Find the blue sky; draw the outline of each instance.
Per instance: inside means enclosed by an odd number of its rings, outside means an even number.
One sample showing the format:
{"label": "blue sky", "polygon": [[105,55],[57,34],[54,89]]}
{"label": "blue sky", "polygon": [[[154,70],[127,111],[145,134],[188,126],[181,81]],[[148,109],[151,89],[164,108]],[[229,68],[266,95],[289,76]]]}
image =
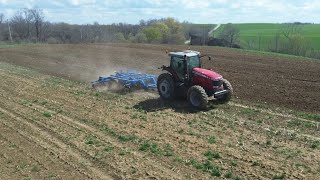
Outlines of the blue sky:
{"label": "blue sky", "polygon": [[187,21],[195,23],[209,23],[213,24],[220,23],[253,23],[260,22],[265,23],[269,22],[274,23],[291,22],[296,21],[320,23],[320,0],[53,0],[49,1],[37,0],[0,0],[0,13],[4,13],[7,18],[12,16],[18,9],[38,7],[44,10],[46,20],[54,22],[66,22],[76,24],[83,24],[97,22],[102,24],[106,24],[122,22],[136,24],[141,19],[146,19],[168,17],[172,17],[180,21]]}

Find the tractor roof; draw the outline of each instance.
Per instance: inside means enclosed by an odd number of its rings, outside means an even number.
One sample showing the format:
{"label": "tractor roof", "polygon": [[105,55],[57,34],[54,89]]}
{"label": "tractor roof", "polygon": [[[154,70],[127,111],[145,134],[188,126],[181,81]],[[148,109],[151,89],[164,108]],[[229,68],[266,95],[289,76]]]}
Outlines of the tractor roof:
{"label": "tractor roof", "polygon": [[186,51],[175,52],[171,52],[170,51],[169,56],[185,56],[189,57],[196,56],[200,55],[200,52],[196,51],[188,50],[184,50]]}

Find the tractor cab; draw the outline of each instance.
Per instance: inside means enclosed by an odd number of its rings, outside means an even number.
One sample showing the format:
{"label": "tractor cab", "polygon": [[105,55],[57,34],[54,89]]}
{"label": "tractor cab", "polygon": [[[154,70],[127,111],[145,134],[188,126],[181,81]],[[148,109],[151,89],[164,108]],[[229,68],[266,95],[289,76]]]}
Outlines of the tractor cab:
{"label": "tractor cab", "polygon": [[171,58],[170,65],[169,67],[173,72],[170,73],[176,74],[176,80],[184,82],[185,81],[189,79],[190,79],[192,70],[194,68],[201,68],[201,65],[200,52],[187,50],[188,51],[176,52],[170,52],[169,55]]}

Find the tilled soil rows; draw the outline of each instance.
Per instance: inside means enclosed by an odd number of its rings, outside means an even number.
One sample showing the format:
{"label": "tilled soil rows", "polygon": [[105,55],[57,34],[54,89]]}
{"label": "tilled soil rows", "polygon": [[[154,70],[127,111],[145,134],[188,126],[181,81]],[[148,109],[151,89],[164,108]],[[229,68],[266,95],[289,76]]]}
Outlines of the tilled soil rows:
{"label": "tilled soil rows", "polygon": [[0,160],[0,179],[184,179],[212,179],[216,178],[253,179],[319,179],[320,144],[319,121],[315,119],[305,119],[283,110],[276,110],[248,104],[235,100],[228,105],[213,105],[210,111],[198,112],[191,109],[185,101],[179,101],[172,103],[162,102],[155,93],[145,92],[122,95],[106,92],[94,91],[85,84],[43,74],[24,68],[0,62]]}
{"label": "tilled soil rows", "polygon": [[[258,103],[275,105],[291,109],[316,113],[320,113],[320,65],[319,61],[293,57],[269,55],[243,51],[239,50],[214,47],[191,47],[215,58],[211,61],[203,60],[204,68],[214,69],[231,82],[234,88],[236,97],[241,99]],[[156,68],[170,63],[164,50],[180,50],[189,48],[184,46],[145,45],[131,44],[94,44],[92,45],[43,45],[5,49],[0,49],[0,61],[8,62],[33,68],[42,72],[60,76],[74,80],[89,82],[97,79],[99,75],[110,74],[119,69],[128,69],[139,70],[144,72],[157,74],[162,73]]]}

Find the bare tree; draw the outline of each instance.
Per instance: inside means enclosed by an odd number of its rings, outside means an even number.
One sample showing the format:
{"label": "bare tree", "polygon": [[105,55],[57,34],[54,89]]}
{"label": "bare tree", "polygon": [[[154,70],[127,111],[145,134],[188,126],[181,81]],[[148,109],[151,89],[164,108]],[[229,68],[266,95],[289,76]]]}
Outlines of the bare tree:
{"label": "bare tree", "polygon": [[2,30],[1,32],[2,28],[2,22],[4,21],[4,17],[5,18],[3,13],[0,13],[0,42],[2,39]]}
{"label": "bare tree", "polygon": [[29,10],[32,16],[34,25],[36,32],[37,41],[41,41],[42,32],[42,28],[44,20],[44,15],[42,9],[36,8],[34,8]]}
{"label": "bare tree", "polygon": [[83,27],[84,26],[80,25],[80,30],[79,28],[80,34],[80,42],[83,42]]}
{"label": "bare tree", "polygon": [[0,13],[0,26],[4,20],[4,14],[2,13]]}
{"label": "bare tree", "polygon": [[226,41],[227,42],[228,42],[229,47],[233,47],[239,40],[239,38],[240,30],[238,28],[231,24],[226,24],[228,25],[225,25],[220,35],[220,38]]}
{"label": "bare tree", "polygon": [[261,51],[261,47],[262,35],[263,34],[259,33],[258,38],[258,43],[259,45],[258,50]]}
{"label": "bare tree", "polygon": [[276,33],[274,40],[275,40],[275,47],[274,51],[278,53],[279,51],[280,35],[280,33]]}
{"label": "bare tree", "polygon": [[9,36],[12,44],[13,40],[11,30],[11,28],[8,20],[7,19],[8,30],[9,32]]}
{"label": "bare tree", "polygon": [[29,41],[32,36],[32,27],[33,19],[33,15],[29,9],[24,9],[24,14],[26,26],[28,39]]}
{"label": "bare tree", "polygon": [[291,23],[290,23],[286,24],[286,25],[282,27],[281,32],[284,37],[288,39],[291,39],[292,36],[299,34],[301,34],[303,27],[303,25],[301,24]]}
{"label": "bare tree", "polygon": [[50,30],[51,26],[51,23],[47,21],[45,22],[43,22],[42,27],[42,35],[41,37],[42,41],[47,41],[47,40],[49,37],[51,29]]}
{"label": "bare tree", "polygon": [[250,39],[245,41],[246,45],[246,48],[251,49],[255,49],[256,48],[255,45],[255,41]]}
{"label": "bare tree", "polygon": [[26,38],[27,37],[26,28],[25,24],[26,25],[23,11],[17,11],[11,19],[10,22],[12,29],[14,38],[16,39],[20,39],[21,40]]}
{"label": "bare tree", "polygon": [[285,37],[287,41],[285,44],[285,53],[296,55],[300,55],[305,56],[309,48],[309,43],[303,35],[302,32],[303,28],[303,24],[297,23],[288,23],[283,27],[281,31],[283,36]]}

